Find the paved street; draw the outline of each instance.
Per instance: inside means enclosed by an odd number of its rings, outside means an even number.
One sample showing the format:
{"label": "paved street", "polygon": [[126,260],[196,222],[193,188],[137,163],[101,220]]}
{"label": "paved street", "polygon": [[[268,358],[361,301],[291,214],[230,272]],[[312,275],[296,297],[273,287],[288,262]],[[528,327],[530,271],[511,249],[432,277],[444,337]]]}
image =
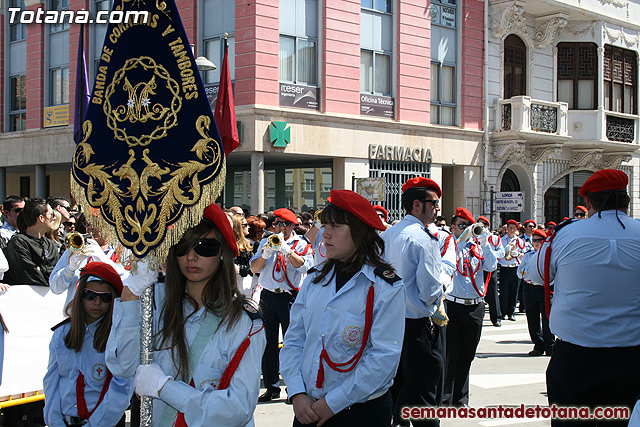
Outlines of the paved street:
{"label": "paved street", "polygon": [[[470,406],[476,408],[487,406],[508,405],[546,405],[545,371],[550,357],[531,357],[526,354],[534,347],[529,338],[524,314],[517,315],[515,322],[505,320],[500,328],[493,327],[486,313],[481,341],[471,371],[471,387]],[[258,404],[255,414],[256,427],[291,426],[293,417],[292,407],[284,403],[286,396],[283,386],[282,399],[272,402]],[[523,425],[529,427],[538,427],[549,426],[549,420],[523,419],[476,419],[472,420],[448,419],[441,422],[442,427],[503,426]]]}

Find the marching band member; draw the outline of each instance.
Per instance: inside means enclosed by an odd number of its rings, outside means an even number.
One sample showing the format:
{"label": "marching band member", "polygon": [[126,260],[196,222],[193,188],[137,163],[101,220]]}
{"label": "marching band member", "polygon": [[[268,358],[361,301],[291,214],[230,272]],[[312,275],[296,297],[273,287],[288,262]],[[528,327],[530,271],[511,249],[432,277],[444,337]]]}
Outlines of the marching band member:
{"label": "marching band member", "polygon": [[260,403],[280,397],[278,352],[279,343],[278,334],[281,326],[283,335],[289,326],[289,311],[306,276],[308,269],[312,267],[313,259],[312,246],[304,236],[298,236],[293,230],[298,221],[296,215],[288,209],[281,208],[274,211],[275,219],[273,223],[277,233],[262,240],[256,254],[250,261],[252,273],[260,273],[258,283],[262,288],[260,303],[260,308],[264,321],[267,342],[263,360],[263,378],[266,390],[259,398]]}
{"label": "marching band member", "polygon": [[389,265],[382,260],[384,245],[376,230],[384,231],[385,227],[368,201],[350,190],[332,190],[326,207],[321,214],[328,261],[311,269],[291,310],[291,324],[285,336],[284,345],[280,354],[282,372],[295,413],[294,426],[314,424],[318,425],[345,426],[361,425],[386,427],[390,425],[392,414],[392,400],[389,390],[399,363],[404,329],[405,291],[400,279]]}
{"label": "marching band member", "polygon": [[487,294],[483,271],[490,273],[496,270],[497,259],[488,240],[487,230],[477,239],[468,231],[476,222],[470,211],[460,206],[456,211],[451,223],[453,235],[457,241],[457,262],[453,280],[453,289],[445,298],[449,321],[446,331],[446,349],[443,403],[454,406],[463,406],[469,404],[469,373],[480,339],[485,308],[483,297]]}
{"label": "marching band member", "polygon": [[43,380],[45,395],[44,420],[49,427],[86,426],[124,427],[125,423],[124,413],[129,405],[133,390],[133,380],[114,375],[107,368],[105,360],[105,349],[110,332],[112,321],[113,299],[121,294],[123,286],[120,276],[109,264],[98,262],[90,262],[82,269],[74,298],[67,308],[68,318],[53,328],[54,332],[50,345],[49,365]]}
{"label": "marching band member", "polygon": [[322,224],[318,216],[318,214],[322,211],[318,211],[314,220],[309,230],[305,235],[305,238],[311,242],[312,242],[313,256],[313,261],[315,267],[325,261],[327,256],[323,238],[324,229],[322,228]]}
{"label": "marching band member", "polygon": [[[394,382],[394,416],[399,423],[400,409],[404,406],[439,406],[442,401],[442,384],[444,373],[444,333],[441,327],[434,324],[432,317],[443,304],[444,291],[440,278],[442,265],[438,239],[425,228],[434,221],[437,215],[442,191],[439,185],[433,180],[422,177],[416,177],[408,180],[402,187],[402,205],[407,215],[398,223],[380,234],[385,243],[385,257],[401,277],[406,288],[406,306],[405,333],[400,366]],[[431,420],[412,420],[413,425],[439,425],[439,419]]]}
{"label": "marching band member", "polygon": [[510,320],[515,321],[515,310],[519,281],[516,272],[516,267],[520,264],[525,247],[525,242],[519,237],[515,235],[518,228],[518,222],[510,219],[507,223],[507,233],[501,239],[505,252],[505,256],[499,259],[499,278],[500,301],[503,321],[506,317]]}
{"label": "marching band member", "polygon": [[440,278],[445,294],[449,294],[453,287],[452,279],[456,268],[456,245],[454,236],[444,229],[436,227],[435,223],[430,223],[427,228],[438,240],[442,264]]}
{"label": "marching band member", "polygon": [[574,219],[585,219],[588,217],[588,213],[587,208],[581,205],[577,205],[575,209],[574,215]]}
{"label": "marching band member", "polygon": [[[626,189],[629,181],[628,176],[620,170],[605,169],[594,173],[580,189],[580,196],[585,197],[589,216],[587,220],[569,221],[558,225],[551,236],[544,242],[528,271],[532,281],[545,284],[546,292],[550,283],[554,282],[553,304],[550,308],[550,329],[557,337],[546,373],[549,404],[577,407],[625,406],[632,409],[640,392],[640,309],[640,287],[637,280],[640,267],[640,223],[627,215],[630,199]],[[627,419],[608,420],[607,426],[627,426]],[[554,427],[569,424],[563,420],[551,420]],[[549,311],[549,296],[545,302]]]}
{"label": "marching band member", "polygon": [[377,214],[380,218],[382,222],[385,227],[385,229],[390,227],[390,224],[388,224],[388,212],[383,206],[379,205],[375,205],[373,206]]}
{"label": "marching band member", "polygon": [[[203,219],[198,225],[187,230],[180,241],[170,249],[167,257],[165,283],[156,283],[157,273],[148,269],[144,262],[138,262],[136,274],[132,274],[127,281],[120,300],[115,302],[112,330],[107,347],[107,365],[113,373],[128,377],[135,375],[136,394],[153,397],[153,426],[197,427],[204,426],[251,426],[260,388],[260,365],[265,343],[262,321],[255,308],[238,293],[234,260],[238,253],[235,237],[227,216],[218,205],[212,204],[205,209]],[[155,287],[154,329],[155,333],[153,365],[139,365],[141,306],[138,296],[154,283]]]}
{"label": "marching band member", "polygon": [[[488,272],[484,272],[484,277],[486,285],[486,290],[485,301],[489,308],[490,319],[494,327],[501,327],[502,313],[501,313],[498,289],[497,274],[489,274]],[[497,259],[503,258],[505,254],[501,239],[498,235],[491,233],[488,236],[487,240],[491,247]],[[486,229],[490,233],[490,222],[485,216],[478,216],[478,223],[482,224]]]}
{"label": "marching band member", "polygon": [[[518,277],[525,281],[523,298],[525,302],[525,308],[529,333],[531,339],[534,344],[534,349],[527,354],[532,356],[551,355],[555,339],[549,328],[549,324],[545,309],[545,300],[543,283],[536,283],[531,280],[528,273],[528,264],[532,257],[536,257],[539,250],[547,236],[543,230],[535,229],[532,234],[532,243],[533,249],[524,254],[521,264],[517,268]],[[540,325],[542,321],[542,330]]]}

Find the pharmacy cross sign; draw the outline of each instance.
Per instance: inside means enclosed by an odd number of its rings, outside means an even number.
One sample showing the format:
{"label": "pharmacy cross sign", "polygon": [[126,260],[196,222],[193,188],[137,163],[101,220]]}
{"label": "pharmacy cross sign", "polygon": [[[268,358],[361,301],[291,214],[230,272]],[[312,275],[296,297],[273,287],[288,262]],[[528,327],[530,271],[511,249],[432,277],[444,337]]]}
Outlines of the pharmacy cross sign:
{"label": "pharmacy cross sign", "polygon": [[270,140],[273,144],[274,147],[282,147],[286,148],[288,143],[290,143],[290,128],[287,122],[279,121],[272,121],[270,128]]}

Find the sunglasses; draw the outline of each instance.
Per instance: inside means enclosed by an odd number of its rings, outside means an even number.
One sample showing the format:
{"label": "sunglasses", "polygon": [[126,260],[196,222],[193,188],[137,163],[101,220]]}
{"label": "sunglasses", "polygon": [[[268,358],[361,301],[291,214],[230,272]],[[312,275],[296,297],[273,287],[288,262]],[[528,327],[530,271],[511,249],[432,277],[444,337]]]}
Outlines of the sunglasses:
{"label": "sunglasses", "polygon": [[538,238],[536,239],[532,239],[533,242],[542,242],[546,239]]}
{"label": "sunglasses", "polygon": [[292,222],[288,221],[283,221],[285,222],[279,221],[278,222],[274,222],[274,226],[278,227],[285,226],[283,227],[288,227],[292,225]]}
{"label": "sunglasses", "polygon": [[94,291],[86,288],[83,289],[82,298],[87,301],[95,301],[96,298],[100,298],[101,302],[106,303],[111,303],[113,296],[112,292],[100,292]]}
{"label": "sunglasses", "polygon": [[[215,257],[220,251],[221,243],[217,239],[213,238],[202,238],[195,241],[191,248],[193,248],[196,254],[203,257]],[[176,250],[176,256],[180,257],[185,256],[190,248],[188,246],[182,250]]]}
{"label": "sunglasses", "polygon": [[461,223],[456,225],[458,226],[457,227],[462,230],[466,229],[467,227],[471,225],[472,224],[466,223]]}
{"label": "sunglasses", "polygon": [[13,212],[17,213],[16,214],[20,213],[23,209],[24,208],[13,208]]}
{"label": "sunglasses", "polygon": [[584,217],[587,215],[583,212],[577,212],[573,215],[575,216],[578,217]]}
{"label": "sunglasses", "polygon": [[439,205],[440,200],[435,200],[425,199],[420,201],[423,203],[428,203],[426,202],[432,203],[435,208],[437,208]]}
{"label": "sunglasses", "polygon": [[67,227],[75,226],[76,225],[75,222],[64,222],[63,225]]}
{"label": "sunglasses", "polygon": [[242,223],[241,225],[244,227],[248,227],[249,226],[248,223]]}
{"label": "sunglasses", "polygon": [[528,224],[527,223],[526,228],[534,228],[534,225],[530,224]]}

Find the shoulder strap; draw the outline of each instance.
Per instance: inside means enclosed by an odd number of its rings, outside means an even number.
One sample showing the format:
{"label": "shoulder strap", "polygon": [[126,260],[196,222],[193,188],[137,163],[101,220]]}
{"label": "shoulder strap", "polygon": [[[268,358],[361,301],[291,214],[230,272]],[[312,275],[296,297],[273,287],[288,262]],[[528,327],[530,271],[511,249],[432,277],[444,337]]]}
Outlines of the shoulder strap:
{"label": "shoulder strap", "polygon": [[67,318],[57,324],[50,329],[53,331],[54,331],[65,324],[70,323],[71,318]]}
{"label": "shoulder strap", "polygon": [[380,266],[375,269],[374,272],[375,275],[382,278],[388,283],[392,285],[402,279],[396,275],[395,271],[391,268]]}

